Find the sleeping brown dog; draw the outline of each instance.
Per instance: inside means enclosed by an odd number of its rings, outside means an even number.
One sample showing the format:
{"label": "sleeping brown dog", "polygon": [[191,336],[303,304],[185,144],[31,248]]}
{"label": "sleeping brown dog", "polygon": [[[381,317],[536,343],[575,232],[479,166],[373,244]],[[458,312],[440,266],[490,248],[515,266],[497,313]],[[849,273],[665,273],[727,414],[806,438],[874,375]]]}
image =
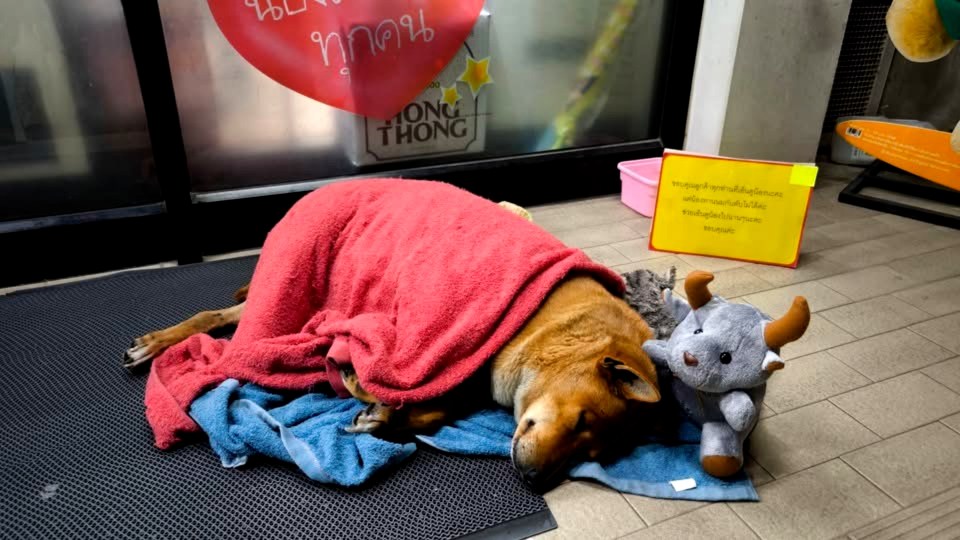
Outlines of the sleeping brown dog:
{"label": "sleeping brown dog", "polygon": [[[512,462],[527,483],[536,488],[548,487],[572,461],[597,457],[617,439],[629,419],[635,419],[643,405],[660,400],[654,365],[640,347],[653,333],[640,316],[591,277],[573,277],[559,283],[524,327],[488,362],[489,369],[441,399],[398,409],[390,408],[362,389],[350,372],[341,373],[346,387],[355,397],[371,405],[353,422],[352,431],[384,433],[431,431],[460,412],[465,404],[478,404],[477,387],[496,403],[513,409],[518,426],[513,438]],[[201,313],[177,325],[138,338],[124,356],[127,367],[142,365],[169,347],[195,334],[234,324],[240,321],[244,303],[227,309]],[[238,300],[244,301],[247,288],[238,291]]]}

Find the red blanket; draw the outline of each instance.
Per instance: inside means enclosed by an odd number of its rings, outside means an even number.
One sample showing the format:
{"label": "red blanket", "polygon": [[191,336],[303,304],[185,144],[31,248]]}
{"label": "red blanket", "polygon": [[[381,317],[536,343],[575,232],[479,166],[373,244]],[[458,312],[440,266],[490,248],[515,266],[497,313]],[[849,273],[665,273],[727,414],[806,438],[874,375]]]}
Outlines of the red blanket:
{"label": "red blanket", "polygon": [[327,382],[342,393],[335,366],[352,363],[364,388],[386,403],[399,405],[436,398],[467,379],[515,335],[557,283],[573,272],[591,274],[616,293],[624,287],[618,275],[590,261],[581,251],[569,248],[542,229],[484,199],[442,183],[405,180],[365,180],[337,184],[315,191],[299,201],[269,234],[256,267],[243,317],[230,342],[199,334],[170,349],[155,360],[147,384],[145,402],[158,447],[167,448],[198,428],[187,414],[192,399],[230,377],[276,389],[305,391]]}

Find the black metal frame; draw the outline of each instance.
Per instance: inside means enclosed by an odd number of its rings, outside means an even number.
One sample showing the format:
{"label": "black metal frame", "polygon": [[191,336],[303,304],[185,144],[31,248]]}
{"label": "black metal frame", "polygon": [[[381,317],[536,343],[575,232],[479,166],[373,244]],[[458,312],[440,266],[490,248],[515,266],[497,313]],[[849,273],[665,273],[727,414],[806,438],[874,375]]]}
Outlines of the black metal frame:
{"label": "black metal frame", "polygon": [[177,257],[179,264],[201,262],[202,256],[192,230],[190,186],[189,174],[173,83],[158,0],[121,0],[123,10],[144,104],[148,129],[153,150],[156,171],[167,212],[171,219],[174,234],[180,241]]}
{"label": "black metal frame", "polygon": [[959,216],[862,193],[866,188],[874,188],[907,195],[914,197],[953,205],[960,206],[960,192],[943,187],[910,174],[884,162],[876,160],[853,180],[837,197],[840,202],[880,211],[943,226],[960,229],[960,216]]}
{"label": "black metal frame", "polygon": [[[0,234],[0,251],[21,262],[0,272],[0,286],[176,259],[180,264],[200,261],[203,255],[259,246],[271,227],[304,192],[198,203],[190,192],[190,178],[160,13],[158,0],[121,0],[142,94],[165,212],[157,216],[108,211],[110,220],[69,224],[57,220],[57,226]],[[667,19],[670,23],[665,64],[665,79],[656,97],[660,105],[656,120],[661,137],[645,141],[419,167],[389,172],[402,177],[443,180],[493,200],[507,199],[523,206],[617,193],[621,187],[615,165],[624,160],[658,155],[666,148],[682,148],[704,0],[675,0],[669,4]],[[83,257],[63,257],[61,253],[79,245],[89,249]],[[92,245],[90,238],[120,238],[138,235],[141,241],[102,241]],[[35,256],[37,242],[49,248],[46,255]]]}

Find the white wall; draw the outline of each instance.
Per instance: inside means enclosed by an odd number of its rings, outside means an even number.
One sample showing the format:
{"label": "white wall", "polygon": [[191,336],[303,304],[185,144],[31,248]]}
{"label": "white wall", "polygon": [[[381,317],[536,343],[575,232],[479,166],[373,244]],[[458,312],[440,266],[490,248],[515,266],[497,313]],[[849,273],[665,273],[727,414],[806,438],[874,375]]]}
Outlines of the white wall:
{"label": "white wall", "polygon": [[730,88],[733,75],[745,0],[706,0],[704,6],[686,129],[685,150],[716,155],[720,150]]}
{"label": "white wall", "polygon": [[745,158],[808,162],[815,159],[850,6],[852,0],[706,0],[688,121],[686,149]]}

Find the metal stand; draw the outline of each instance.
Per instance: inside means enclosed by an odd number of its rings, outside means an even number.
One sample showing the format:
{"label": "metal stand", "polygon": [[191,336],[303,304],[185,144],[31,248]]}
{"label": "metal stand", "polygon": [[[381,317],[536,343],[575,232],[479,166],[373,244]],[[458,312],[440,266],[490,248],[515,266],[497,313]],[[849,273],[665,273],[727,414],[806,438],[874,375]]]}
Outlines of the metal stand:
{"label": "metal stand", "polygon": [[929,182],[881,161],[877,160],[853,180],[839,195],[838,200],[844,203],[880,211],[943,226],[960,229],[960,213],[956,214],[942,212],[929,208],[911,205],[902,201],[888,199],[862,193],[865,188],[873,188],[910,196],[935,202],[939,204],[960,207],[960,192]]}

